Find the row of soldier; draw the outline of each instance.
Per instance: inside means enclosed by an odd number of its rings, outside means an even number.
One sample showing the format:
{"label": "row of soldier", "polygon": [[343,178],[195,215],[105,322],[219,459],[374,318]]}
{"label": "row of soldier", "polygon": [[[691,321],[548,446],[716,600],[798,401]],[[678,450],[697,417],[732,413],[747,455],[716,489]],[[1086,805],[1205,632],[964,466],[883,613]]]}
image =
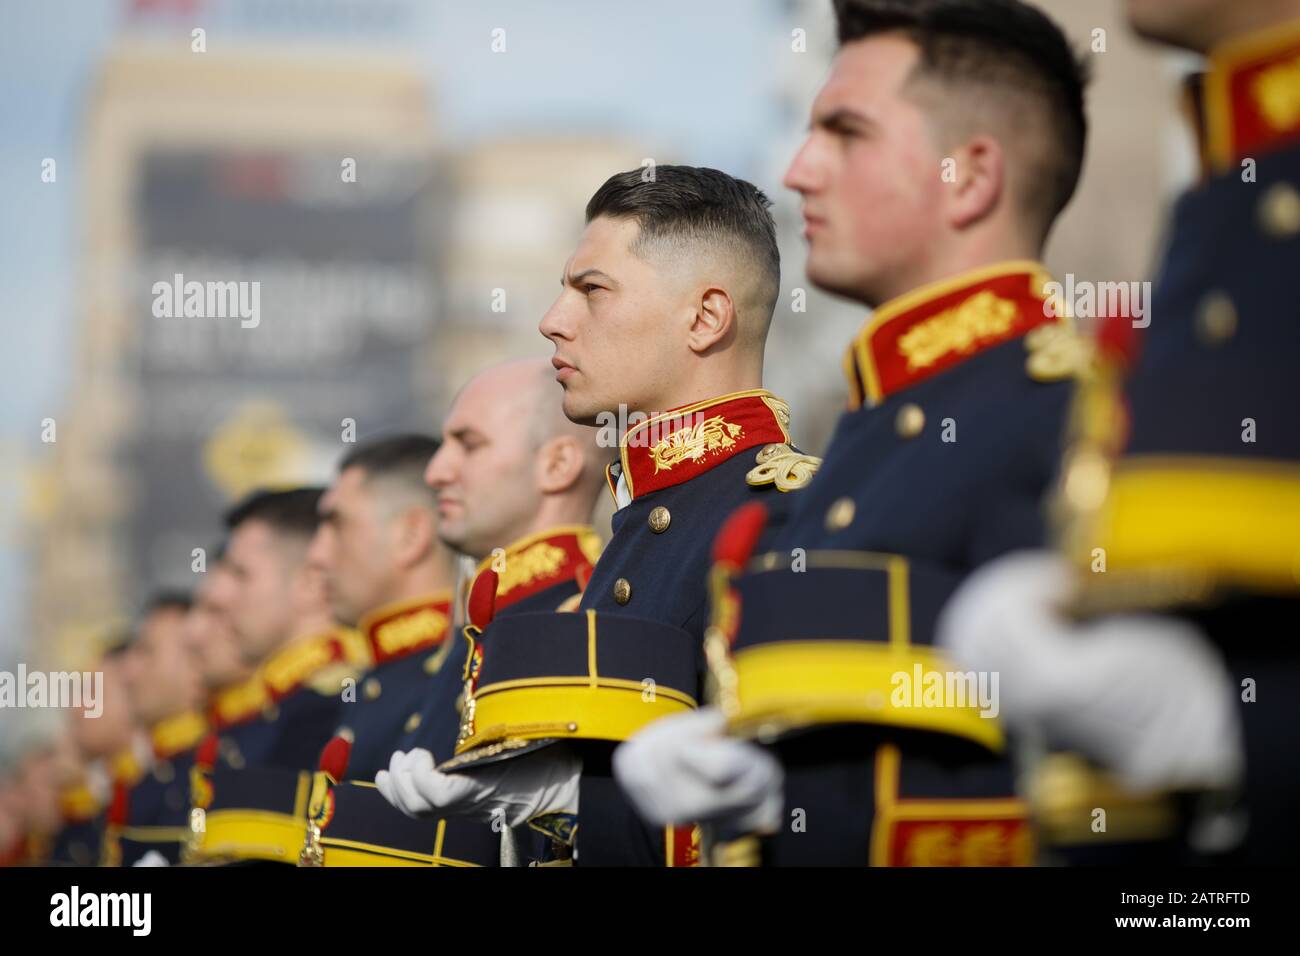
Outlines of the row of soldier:
{"label": "row of soldier", "polygon": [[[1277,614],[1295,613],[1300,504],[1300,430],[1294,426],[1295,305],[1280,286],[1300,247],[1300,112],[1284,108],[1299,97],[1300,6],[1262,0],[1128,0],[1130,20],[1147,37],[1211,56],[1197,83],[1205,172],[1177,210],[1147,331],[1112,315],[1087,331],[1050,294],[1041,248],[1078,182],[1086,148],[1085,70],[1056,24],[1019,0],[836,0],[840,47],[784,184],[802,196],[810,281],[874,310],[844,356],[850,399],[822,461],[793,444],[787,403],[763,388],[764,347],[781,279],[769,200],[752,185],[715,170],[673,166],[613,175],[588,202],[583,238],[563,265],[561,294],[539,324],[555,356],[487,369],[460,393],[445,419],[441,444],[411,436],[376,440],[345,456],[331,488],[259,494],[229,514],[226,550],[188,611],[165,603],[152,611],[121,668],[130,682],[152,667],[169,700],[131,687],[135,721],[151,723],[153,773],[119,787],[105,818],[106,857],[321,864],[888,865],[1292,859],[1297,846],[1287,813],[1300,773],[1284,729],[1295,724],[1295,655],[1277,638]],[[196,682],[169,671],[168,635],[188,634],[211,701],[207,723],[193,715]],[[643,413],[606,453],[588,428],[617,408]],[[588,517],[603,487],[613,499],[612,535],[602,551]],[[994,700],[952,699],[965,677],[996,677]],[[458,594],[453,552],[479,563]]]}

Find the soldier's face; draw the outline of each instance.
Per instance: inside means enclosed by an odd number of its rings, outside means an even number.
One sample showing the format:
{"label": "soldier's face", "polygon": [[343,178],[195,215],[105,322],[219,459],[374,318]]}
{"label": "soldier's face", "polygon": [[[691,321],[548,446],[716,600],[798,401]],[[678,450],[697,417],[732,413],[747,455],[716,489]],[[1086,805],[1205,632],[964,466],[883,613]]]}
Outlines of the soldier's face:
{"label": "soldier's face", "polygon": [[531,426],[538,419],[532,405],[539,395],[534,381],[518,382],[518,366],[488,370],[469,383],[455,399],[443,426],[443,444],[428,466],[425,478],[437,495],[439,538],[450,547],[479,560],[523,535],[542,502],[537,483],[537,447]]}
{"label": "soldier's face", "polygon": [[56,755],[52,748],[25,756],[19,766],[18,782],[21,803],[26,812],[26,825],[42,835],[55,832],[61,824],[59,793],[59,782]]}
{"label": "soldier's face", "polygon": [[309,550],[309,561],[322,571],[329,602],[336,619],[354,626],[362,616],[386,603],[396,574],[396,542],[392,539],[398,528],[390,508],[386,508],[382,499],[382,487],[368,483],[365,469],[353,467],[343,471],[320,501],[321,522]]}
{"label": "soldier's face", "polygon": [[198,663],[205,685],[212,689],[228,686],[246,677],[249,670],[244,663],[228,616],[221,602],[227,599],[234,585],[233,576],[223,562],[212,569],[207,580],[198,593],[194,606],[186,617],[184,636],[186,644]]}
{"label": "soldier's face", "polygon": [[264,521],[250,520],[239,525],[231,535],[224,563],[231,573],[234,586],[229,596],[229,605],[223,604],[244,661],[247,665],[257,665],[282,643],[291,637],[295,626],[293,596],[294,574],[300,569],[301,555],[294,554],[289,544],[278,539],[275,533]]}
{"label": "soldier's face", "polygon": [[184,638],[185,612],[177,608],[161,608],[149,614],[143,623],[139,637],[127,655],[127,681],[134,714],[141,723],[150,724],[199,706],[203,697],[203,688],[197,662],[189,651]]}
{"label": "soldier's face", "polygon": [[89,719],[75,713],[71,721],[72,734],[78,749],[89,759],[110,757],[128,747],[134,725],[127,687],[123,672],[123,659],[119,656],[103,660],[98,667],[103,677],[101,697],[102,709],[99,718]]}
{"label": "soldier's face", "polygon": [[904,94],[904,87],[920,53],[910,41],[894,35],[882,35],[847,44],[837,54],[829,77],[812,106],[810,133],[786,173],[784,185],[801,194],[808,247],[807,273],[810,280],[823,289],[873,306],[926,282],[927,266],[943,227],[942,158],[924,112]]}
{"label": "soldier's face", "polygon": [[1255,20],[1286,12],[1282,8],[1288,5],[1289,0],[1127,0],[1127,15],[1135,31],[1147,39],[1198,52],[1205,53],[1224,40],[1263,25]]}
{"label": "soldier's face", "polygon": [[587,226],[580,244],[565,267],[562,292],[542,320],[539,330],[554,344],[557,378],[564,390],[564,412],[571,421],[594,426],[602,411],[618,416],[620,404],[630,411],[661,412],[669,409],[678,370],[689,367],[693,357],[686,340],[696,308],[683,284],[661,265],[630,250],[641,229],[634,221],[599,217]]}

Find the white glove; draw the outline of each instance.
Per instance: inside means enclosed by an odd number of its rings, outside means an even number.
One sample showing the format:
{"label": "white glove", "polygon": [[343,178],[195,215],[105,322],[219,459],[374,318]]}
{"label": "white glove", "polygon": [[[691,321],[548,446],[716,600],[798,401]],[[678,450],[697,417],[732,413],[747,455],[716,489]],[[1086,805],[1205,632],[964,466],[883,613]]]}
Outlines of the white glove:
{"label": "white glove", "polygon": [[156,850],[148,850],[142,857],[132,864],[133,867],[169,867],[171,864],[163,854]]}
{"label": "white glove", "polygon": [[434,769],[433,755],[426,748],[393,753],[388,771],[379,771],[374,781],[387,802],[412,817],[463,815],[489,822],[501,819],[508,826],[518,826],[540,815],[559,812],[577,815],[581,760],[562,747],[554,746],[532,754],[507,760],[462,773],[441,773]]}
{"label": "white glove", "polygon": [[640,814],[650,822],[661,825],[716,821],[744,833],[774,833],[779,829],[784,800],[783,789],[784,775],[779,762],[763,748],[749,742],[725,736],[726,720],[717,708],[704,708],[655,721],[613,751],[614,775]]}
{"label": "white glove", "polygon": [[1070,593],[1075,570],[1052,552],[1019,552],[994,561],[977,571],[954,595],[938,619],[937,640],[964,666],[998,673],[999,710],[1010,727],[1041,732],[1050,744],[1079,750],[1113,771],[1124,785],[1136,791],[1228,787],[1237,781],[1243,768],[1242,739],[1235,685],[1216,650],[1196,627],[1175,618],[1150,614],[1115,615],[1083,623],[1068,622],[1058,611]]}

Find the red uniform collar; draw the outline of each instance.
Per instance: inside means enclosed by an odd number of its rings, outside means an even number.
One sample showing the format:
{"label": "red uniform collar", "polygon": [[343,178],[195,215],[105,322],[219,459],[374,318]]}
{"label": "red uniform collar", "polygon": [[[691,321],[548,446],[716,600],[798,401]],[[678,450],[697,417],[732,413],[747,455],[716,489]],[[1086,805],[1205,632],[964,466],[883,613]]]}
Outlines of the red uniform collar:
{"label": "red uniform collar", "polygon": [[845,371],[850,387],[850,408],[877,405],[889,396],[940,373],[984,351],[1025,334],[1038,326],[1059,320],[1043,308],[1050,276],[1040,264],[1030,261],[1012,261],[980,269],[927,285],[883,304],[874,311],[845,354]]}
{"label": "red uniform collar", "polygon": [[426,650],[440,644],[450,631],[452,595],[449,591],[426,597],[387,606],[364,616],[358,626],[368,643],[372,665],[378,665]]}
{"label": "red uniform collar", "polygon": [[584,589],[601,551],[600,539],[592,528],[584,525],[559,527],[523,538],[483,560],[476,570],[476,575],[491,567],[499,573],[495,607],[498,611],[555,585],[574,580],[580,590]]}
{"label": "red uniform collar", "polygon": [[[789,442],[789,408],[785,402],[765,389],[755,389],[730,394],[684,406],[656,416],[629,429],[620,442],[620,464],[629,495],[634,498],[686,482],[708,471],[741,452],[760,445]],[[606,473],[612,489],[616,480],[612,467]]]}
{"label": "red uniform collar", "polygon": [[1209,53],[1209,71],[1199,80],[1203,156],[1211,173],[1222,173],[1239,167],[1242,161],[1300,142],[1300,21],[1232,41]]}

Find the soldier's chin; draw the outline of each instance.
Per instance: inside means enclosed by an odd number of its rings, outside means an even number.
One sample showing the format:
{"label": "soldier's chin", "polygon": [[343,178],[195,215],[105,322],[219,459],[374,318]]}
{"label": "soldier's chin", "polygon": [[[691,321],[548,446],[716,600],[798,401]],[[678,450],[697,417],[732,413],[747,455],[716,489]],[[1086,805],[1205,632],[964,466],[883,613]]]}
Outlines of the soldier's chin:
{"label": "soldier's chin", "polygon": [[564,414],[568,419],[576,424],[591,426],[597,425],[602,409],[600,403],[592,401],[574,393],[566,387],[562,407]]}
{"label": "soldier's chin", "polygon": [[809,281],[820,290],[833,295],[856,299],[859,291],[858,283],[854,280],[858,277],[851,274],[846,270],[838,268],[822,259],[810,254],[806,267],[806,273]]}
{"label": "soldier's chin", "polygon": [[1126,13],[1130,24],[1134,31],[1145,40],[1178,48],[1205,53],[1213,43],[1212,37],[1207,36],[1207,26],[1212,22],[1208,14],[1213,3],[1190,3],[1185,0],[1180,3],[1172,3],[1168,0],[1128,0]]}

